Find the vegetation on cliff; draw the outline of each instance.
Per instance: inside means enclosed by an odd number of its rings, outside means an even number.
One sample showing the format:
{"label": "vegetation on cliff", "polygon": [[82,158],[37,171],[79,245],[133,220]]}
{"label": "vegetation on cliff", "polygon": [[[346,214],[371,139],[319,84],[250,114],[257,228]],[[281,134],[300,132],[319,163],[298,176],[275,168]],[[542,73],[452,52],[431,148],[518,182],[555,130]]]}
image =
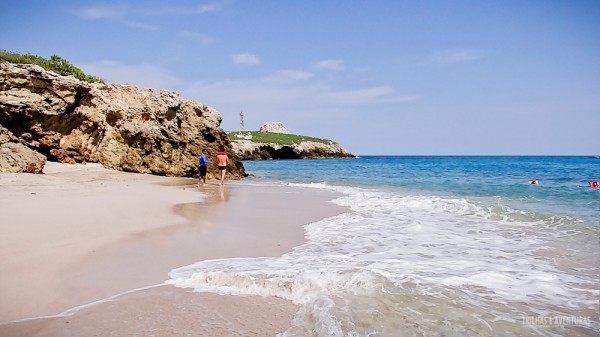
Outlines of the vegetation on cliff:
{"label": "vegetation on cliff", "polygon": [[[306,141],[327,144],[335,143],[335,142],[325,139],[299,135],[256,131],[232,131],[227,133],[231,141],[242,140],[249,140],[256,143],[271,143],[281,145],[290,145],[299,144]],[[252,137],[247,137],[247,135],[251,135]]]}
{"label": "vegetation on cliff", "polygon": [[76,67],[62,57],[55,55],[53,55],[48,59],[35,55],[29,53],[23,54],[1,50],[0,51],[0,59],[13,63],[26,64],[34,64],[40,66],[45,69],[55,72],[61,75],[67,76],[71,75],[80,80],[88,82],[97,82],[104,83],[103,80],[95,76],[87,75],[80,69]]}

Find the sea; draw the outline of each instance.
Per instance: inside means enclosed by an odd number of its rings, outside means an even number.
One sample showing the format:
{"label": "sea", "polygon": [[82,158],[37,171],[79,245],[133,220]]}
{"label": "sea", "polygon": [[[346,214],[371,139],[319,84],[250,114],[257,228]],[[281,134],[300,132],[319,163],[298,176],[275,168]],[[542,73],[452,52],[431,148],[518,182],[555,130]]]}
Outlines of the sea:
{"label": "sea", "polygon": [[[600,190],[588,186],[588,181],[600,181],[600,158],[592,156],[362,156],[348,159],[245,161],[244,166],[252,176],[239,183],[272,186],[287,186],[332,191],[339,196],[330,202],[347,207],[347,212],[305,225],[306,242],[280,257],[237,258],[203,261],[171,271],[169,282],[177,286],[222,294],[276,296],[293,301],[299,308],[289,329],[278,336],[461,336],[598,336],[600,332],[599,314],[600,284]],[[529,185],[528,180],[539,180],[539,185]]]}

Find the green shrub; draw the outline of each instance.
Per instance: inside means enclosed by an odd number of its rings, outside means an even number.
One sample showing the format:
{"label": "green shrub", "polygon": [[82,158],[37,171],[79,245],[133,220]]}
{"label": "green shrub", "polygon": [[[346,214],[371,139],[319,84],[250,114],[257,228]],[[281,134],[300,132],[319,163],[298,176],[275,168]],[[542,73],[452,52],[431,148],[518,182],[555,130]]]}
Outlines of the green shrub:
{"label": "green shrub", "polygon": [[13,63],[28,64],[33,64],[38,65],[47,70],[53,71],[59,74],[67,76],[71,75],[80,80],[88,82],[98,82],[103,83],[103,80],[95,76],[87,75],[80,69],[76,67],[63,58],[56,55],[53,55],[48,59],[28,53],[26,54],[22,54],[0,50],[0,59]]}
{"label": "green shrub", "polygon": [[330,140],[298,135],[267,132],[253,131],[232,131],[227,133],[231,141],[246,139],[237,135],[239,134],[246,135],[251,133],[252,137],[251,141],[258,143],[273,143],[283,145],[288,145],[299,144],[304,141],[310,141],[327,144],[334,143]]}

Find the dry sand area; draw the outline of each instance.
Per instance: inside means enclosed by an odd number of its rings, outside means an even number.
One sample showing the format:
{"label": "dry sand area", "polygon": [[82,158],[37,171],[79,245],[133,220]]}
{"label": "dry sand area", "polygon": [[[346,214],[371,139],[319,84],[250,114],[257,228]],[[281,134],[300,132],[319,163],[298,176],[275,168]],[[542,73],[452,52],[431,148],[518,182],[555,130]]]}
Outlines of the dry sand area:
{"label": "dry sand area", "polygon": [[109,170],[95,164],[73,165],[48,162],[42,175],[0,173],[0,336],[274,336],[288,327],[297,307],[292,302],[277,298],[230,296],[207,293],[198,293],[164,284],[170,270],[205,259],[281,255],[304,241],[303,225],[340,213],[345,209],[328,202],[336,196],[330,192],[298,188],[255,186],[231,181],[221,190],[215,181],[198,188],[196,179],[162,177]]}

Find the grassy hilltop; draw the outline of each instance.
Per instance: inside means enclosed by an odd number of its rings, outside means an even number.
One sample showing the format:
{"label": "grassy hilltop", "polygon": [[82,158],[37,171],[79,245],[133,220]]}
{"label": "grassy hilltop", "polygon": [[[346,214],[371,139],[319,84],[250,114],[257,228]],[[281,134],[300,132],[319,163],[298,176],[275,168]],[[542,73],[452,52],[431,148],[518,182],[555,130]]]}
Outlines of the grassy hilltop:
{"label": "grassy hilltop", "polygon": [[242,140],[246,140],[246,138],[240,137],[239,134],[246,135],[251,134],[253,138],[248,140],[257,143],[272,143],[280,145],[288,145],[299,144],[304,141],[309,141],[326,144],[335,143],[335,142],[325,139],[299,135],[268,132],[254,131],[231,131],[227,133],[231,141]]}
{"label": "grassy hilltop", "polygon": [[7,51],[0,49],[0,59],[8,62],[20,64],[34,64],[40,66],[45,69],[66,76],[70,75],[82,81],[91,82],[98,82],[103,83],[103,80],[95,76],[87,75],[80,69],[76,67],[66,60],[56,55],[53,55],[48,59],[35,55],[27,53],[28,54],[23,54]]}

